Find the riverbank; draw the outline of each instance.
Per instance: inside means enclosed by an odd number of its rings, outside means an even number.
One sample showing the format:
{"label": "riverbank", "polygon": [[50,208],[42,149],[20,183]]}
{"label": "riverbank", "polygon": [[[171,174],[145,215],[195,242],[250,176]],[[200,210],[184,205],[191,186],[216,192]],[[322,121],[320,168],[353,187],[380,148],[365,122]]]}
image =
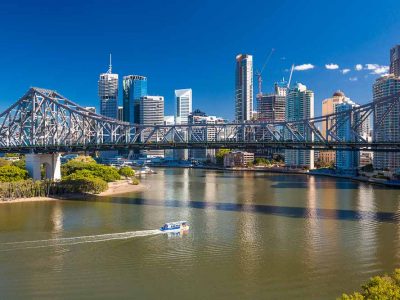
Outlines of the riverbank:
{"label": "riverbank", "polygon": [[4,199],[0,199],[0,204],[14,203],[31,202],[35,202],[54,201],[58,200],[81,199],[90,199],[98,197],[103,197],[140,191],[145,189],[146,187],[144,184],[140,183],[137,185],[132,184],[130,179],[126,179],[108,183],[108,189],[100,194],[66,194],[48,197],[34,197],[26,198]]}
{"label": "riverbank", "polygon": [[[187,168],[200,169],[213,170],[235,172],[239,171],[248,172],[276,173],[287,174],[298,175],[321,176],[334,178],[345,179],[369,184],[376,185],[384,186],[394,188],[400,188],[400,181],[386,180],[374,178],[365,177],[361,176],[349,176],[337,174],[328,173],[316,172],[305,170],[285,168],[274,167],[268,168],[231,168],[227,168],[215,166],[198,166],[186,167],[182,166],[179,168]],[[152,167],[158,167],[157,165]],[[174,166],[170,168],[175,168]]]}

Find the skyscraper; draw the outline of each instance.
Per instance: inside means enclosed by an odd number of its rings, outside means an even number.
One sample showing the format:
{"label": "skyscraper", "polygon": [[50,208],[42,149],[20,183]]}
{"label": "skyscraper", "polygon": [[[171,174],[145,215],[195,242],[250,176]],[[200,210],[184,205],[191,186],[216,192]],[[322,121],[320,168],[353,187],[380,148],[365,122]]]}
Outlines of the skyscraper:
{"label": "skyscraper", "polygon": [[242,122],[247,121],[252,119],[253,103],[253,60],[252,55],[242,54],[236,55],[236,65],[235,88],[235,118],[237,122]]}
{"label": "skyscraper", "polygon": [[[359,164],[360,152],[358,151],[352,151],[338,150],[335,155],[336,165],[336,172],[349,175],[356,175]],[[345,114],[340,114],[337,118],[337,124],[339,124],[336,131],[336,135],[341,141],[354,142],[355,138],[352,129],[352,124],[358,120],[352,120]],[[358,105],[348,99],[347,101],[335,105],[335,113],[338,113],[353,109],[358,106]],[[355,115],[354,118],[359,118],[360,116]]]}
{"label": "skyscraper", "polygon": [[[147,125],[151,126],[156,125],[164,125],[164,97],[160,96],[144,96],[140,98],[140,117],[141,125]],[[153,156],[164,156],[164,150],[146,150],[141,153]],[[142,136],[142,142],[146,140],[149,136],[149,132],[144,132]],[[153,136],[148,140],[151,142],[157,142],[157,137]]]}
{"label": "skyscraper", "polygon": [[[353,103],[342,91],[338,90],[329,98],[322,100],[322,116],[332,114],[336,112],[336,107],[343,103]],[[330,163],[335,162],[336,158],[336,151],[319,151],[319,161],[326,163]],[[322,136],[326,138],[326,125],[323,121],[321,125],[321,130]],[[332,124],[327,124],[329,128]],[[327,137],[329,141],[332,137]]]}
{"label": "skyscraper", "polygon": [[[181,124],[183,125],[188,124],[188,118],[192,110],[192,89],[180,89],[175,91],[175,107],[176,105],[175,120],[176,124]],[[187,160],[189,156],[189,151],[186,149],[175,149],[173,152],[174,158],[178,160]],[[186,134],[186,132],[181,132],[182,136]]]}
{"label": "skyscraper", "polygon": [[123,120],[127,122],[133,123],[140,124],[140,98],[147,95],[147,78],[143,76],[137,75],[129,75],[123,77],[123,101],[124,113]]}
{"label": "skyscraper", "polygon": [[[376,108],[374,119],[374,135],[373,139],[377,142],[398,142],[400,139],[400,105],[396,104],[386,116],[385,113],[390,106],[390,104],[379,104]],[[393,74],[391,74],[378,78],[373,85],[373,101],[378,101],[386,97],[395,97],[400,91],[400,77]],[[382,170],[386,168],[393,171],[400,168],[400,153],[394,152],[375,152],[373,162],[374,168]],[[378,125],[378,120],[382,120],[382,121]]]}
{"label": "skyscraper", "polygon": [[400,75],[400,45],[395,45],[390,51],[390,73],[396,75],[394,76],[399,77]]}
{"label": "skyscraper", "polygon": [[118,119],[119,121],[123,121],[123,110],[124,112],[123,106],[118,106]]}
{"label": "skyscraper", "polygon": [[100,101],[100,113],[101,115],[115,119],[117,119],[118,115],[118,74],[112,73],[112,68],[111,53],[110,56],[110,62],[108,72],[100,74],[98,85],[98,93]]}
{"label": "skyscraper", "polygon": [[[298,83],[295,87],[288,89],[286,99],[286,121],[295,121],[310,118],[314,116],[314,95],[313,91],[307,89],[305,85]],[[285,150],[285,164],[288,166],[298,167],[302,168],[305,167],[310,169],[314,168],[314,150]],[[308,141],[312,141],[313,137],[309,130],[305,125],[299,124],[296,129],[302,135],[307,136]],[[285,132],[285,136],[289,133]]]}
{"label": "skyscraper", "polygon": [[188,117],[192,111],[192,89],[180,89],[175,91],[176,115],[176,123],[179,124],[188,124]]}

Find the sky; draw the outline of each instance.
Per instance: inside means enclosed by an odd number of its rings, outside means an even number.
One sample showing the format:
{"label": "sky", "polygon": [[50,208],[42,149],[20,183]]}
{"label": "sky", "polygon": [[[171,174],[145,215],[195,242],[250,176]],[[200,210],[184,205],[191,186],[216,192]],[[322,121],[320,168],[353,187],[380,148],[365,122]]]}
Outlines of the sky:
{"label": "sky", "polygon": [[[263,92],[272,92],[273,83],[289,76],[291,64],[297,65],[291,83],[300,82],[315,92],[315,115],[321,115],[321,101],[340,89],[355,102],[362,104],[372,100],[372,85],[375,79],[387,72],[390,47],[400,43],[400,5],[398,0],[373,1],[369,0],[318,0],[298,1],[290,0],[230,1],[206,0],[176,1],[80,0],[36,1],[8,0],[0,3],[0,65],[3,70],[0,74],[0,111],[17,101],[32,86],[54,89],[66,97],[84,106],[98,106],[97,85],[99,74],[107,71],[110,51],[113,58],[113,72],[120,74],[120,88],[123,75],[134,74],[148,76],[148,94],[165,96],[165,115],[172,115],[174,111],[174,89],[193,88],[193,109],[198,108],[209,114],[232,119],[234,115],[235,56],[240,53],[253,54],[254,70],[260,69],[271,49],[275,49],[263,73]],[[256,94],[258,84],[254,78],[254,89]],[[119,100],[122,106],[122,94],[120,90]]]}

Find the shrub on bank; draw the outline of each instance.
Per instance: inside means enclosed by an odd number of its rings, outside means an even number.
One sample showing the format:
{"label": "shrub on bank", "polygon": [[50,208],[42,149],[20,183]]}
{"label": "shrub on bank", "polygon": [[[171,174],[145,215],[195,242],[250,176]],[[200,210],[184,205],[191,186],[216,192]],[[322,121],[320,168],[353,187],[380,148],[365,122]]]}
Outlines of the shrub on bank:
{"label": "shrub on bank", "polygon": [[140,182],[138,178],[134,177],[132,179],[132,184],[134,185],[138,185]]}
{"label": "shrub on bank", "polygon": [[135,175],[135,171],[130,167],[126,166],[125,167],[121,167],[118,172],[121,176],[128,177],[133,177]]}
{"label": "shrub on bank", "polygon": [[116,168],[109,166],[102,165],[95,162],[85,162],[75,159],[69,161],[62,166],[62,176],[68,176],[74,173],[85,171],[85,174],[89,174],[89,172],[94,176],[102,179],[107,182],[112,182],[120,179],[121,177],[118,172]]}
{"label": "shrub on bank", "polygon": [[108,186],[107,182],[106,182],[100,178],[94,177],[76,177],[73,179],[68,179],[62,180],[60,184],[58,184],[58,191],[64,193],[89,193],[98,194],[106,190],[107,190]]}
{"label": "shrub on bank", "polygon": [[338,299],[347,300],[352,300],[375,299],[400,299],[400,269],[396,269],[391,275],[377,276],[372,278],[364,285],[362,285],[362,291],[347,295],[348,294],[344,294]]}
{"label": "shrub on bank", "polygon": [[10,182],[4,182],[0,183],[0,198],[7,199],[24,198],[37,197],[41,197],[48,196],[52,187],[52,183],[49,181],[34,181],[29,179],[27,180],[16,181]]}
{"label": "shrub on bank", "polygon": [[27,179],[28,175],[27,171],[15,166],[8,165],[0,167],[0,182],[13,182]]}

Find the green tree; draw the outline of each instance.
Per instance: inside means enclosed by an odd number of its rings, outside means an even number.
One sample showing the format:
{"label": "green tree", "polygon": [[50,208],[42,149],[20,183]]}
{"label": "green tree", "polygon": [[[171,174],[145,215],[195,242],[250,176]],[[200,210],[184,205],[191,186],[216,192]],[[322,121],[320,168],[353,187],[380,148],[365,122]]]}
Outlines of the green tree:
{"label": "green tree", "polygon": [[4,166],[0,167],[0,182],[10,182],[23,180],[27,178],[28,177],[28,173],[27,171],[14,166]]}
{"label": "green tree", "polygon": [[12,165],[21,169],[26,170],[26,162],[25,157],[20,158],[22,159],[12,162]]}
{"label": "green tree", "polygon": [[361,166],[361,171],[368,172],[373,172],[374,170],[373,166],[372,164],[368,164],[366,165],[362,167]]}
{"label": "green tree", "polygon": [[85,170],[90,171],[91,175],[102,179],[107,182],[115,181],[120,179],[121,177],[118,172],[118,170],[114,167],[102,165],[95,162],[84,162],[77,160],[73,159],[64,164],[61,169],[62,171],[62,176],[68,176],[78,171]]}
{"label": "green tree", "polygon": [[256,165],[269,165],[270,163],[270,161],[264,158],[255,158],[254,163]]}
{"label": "green tree", "polygon": [[343,294],[342,297],[337,299],[348,300],[378,299],[388,300],[391,299],[400,299],[400,269],[396,269],[391,275],[377,276],[373,277],[364,285],[362,285],[362,292],[355,292],[352,294]]}
{"label": "green tree", "polygon": [[130,167],[126,166],[122,167],[121,167],[118,172],[121,176],[128,177],[133,177],[135,175],[135,171]]}
{"label": "green tree", "polygon": [[221,148],[223,149],[219,149],[216,154],[216,163],[219,165],[223,165],[224,161],[224,156],[230,152],[230,151],[231,150],[227,149]]}
{"label": "green tree", "polygon": [[3,158],[0,158],[0,167],[7,166],[13,165],[12,164],[12,162]]}

